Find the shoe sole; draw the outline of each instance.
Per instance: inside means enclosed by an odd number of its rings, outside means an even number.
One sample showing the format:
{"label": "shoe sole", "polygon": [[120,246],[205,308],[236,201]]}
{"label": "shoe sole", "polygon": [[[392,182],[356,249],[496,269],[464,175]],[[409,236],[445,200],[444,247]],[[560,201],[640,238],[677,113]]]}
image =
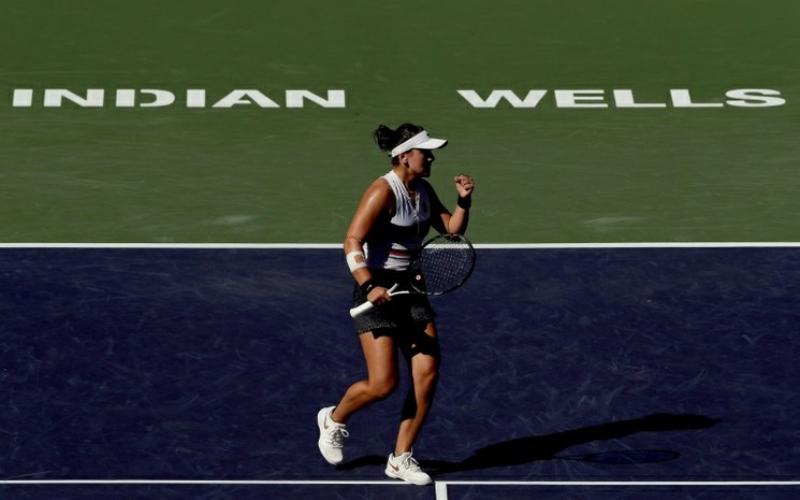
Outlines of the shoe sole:
{"label": "shoe sole", "polygon": [[321,436],[318,442],[318,447],[325,461],[332,465],[337,465],[343,461],[341,460],[332,460],[327,457],[324,452],[324,448],[322,436],[324,432],[324,425],[323,423],[326,415],[325,414],[326,409],[323,409],[318,412],[317,418],[318,428]]}

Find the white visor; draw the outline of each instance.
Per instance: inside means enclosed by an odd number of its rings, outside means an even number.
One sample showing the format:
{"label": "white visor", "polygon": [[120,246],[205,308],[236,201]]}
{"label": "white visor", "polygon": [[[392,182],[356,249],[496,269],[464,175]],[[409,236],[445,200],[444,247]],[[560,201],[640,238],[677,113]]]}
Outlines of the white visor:
{"label": "white visor", "polygon": [[409,151],[413,149],[424,149],[429,150],[438,149],[445,146],[448,140],[429,137],[428,132],[424,130],[393,148],[390,154],[391,157],[395,157],[401,154]]}

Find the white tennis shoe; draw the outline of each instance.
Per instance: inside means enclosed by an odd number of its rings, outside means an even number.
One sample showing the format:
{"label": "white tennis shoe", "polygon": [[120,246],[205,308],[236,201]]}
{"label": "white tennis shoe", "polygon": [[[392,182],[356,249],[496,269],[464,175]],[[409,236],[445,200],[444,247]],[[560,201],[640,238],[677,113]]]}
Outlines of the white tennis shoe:
{"label": "white tennis shoe", "polygon": [[322,409],[318,412],[317,419],[320,435],[318,445],[323,458],[332,465],[336,465],[342,462],[344,441],[349,435],[345,424],[336,423],[330,417],[335,406],[331,406]]}
{"label": "white tennis shoe", "polygon": [[432,478],[426,473],[422,471],[417,461],[412,456],[412,452],[406,452],[395,458],[393,453],[389,455],[385,471],[386,475],[392,478],[399,479],[409,483],[422,486],[432,483]]}

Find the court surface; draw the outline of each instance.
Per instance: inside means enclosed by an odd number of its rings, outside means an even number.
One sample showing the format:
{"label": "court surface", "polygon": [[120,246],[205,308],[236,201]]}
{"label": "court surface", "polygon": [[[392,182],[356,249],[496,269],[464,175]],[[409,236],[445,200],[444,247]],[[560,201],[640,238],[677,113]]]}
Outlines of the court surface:
{"label": "court surface", "polygon": [[[799,348],[800,189],[800,70],[800,4],[795,0],[539,0],[404,2],[276,0],[4,1],[0,3],[0,414],[0,499],[424,498],[429,499],[795,499],[800,497]],[[414,122],[450,141],[437,155],[429,181],[447,206],[455,206],[453,175],[471,173],[477,182],[468,235],[479,248],[478,268],[466,287],[435,301],[444,357],[435,407],[414,452],[437,481],[433,488],[414,488],[387,481],[382,472],[406,388],[353,418],[346,465],[332,469],[318,457],[314,416],[321,406],[334,404],[348,384],[364,374],[362,357],[347,314],[352,283],[339,248],[360,194],[391,166],[370,135],[379,124],[396,125]],[[494,92],[506,92],[492,107],[475,107],[463,92],[487,104]],[[292,91],[315,97],[294,108]],[[342,106],[331,106],[330,92],[342,92]]]}
{"label": "court surface", "polygon": [[[337,469],[324,464],[316,448],[315,411],[336,401],[348,383],[363,375],[361,355],[348,317],[350,282],[338,248],[244,248],[4,248],[0,254],[3,314],[2,345],[5,409],[0,418],[3,485],[8,498],[123,496],[127,498],[250,498],[263,497],[302,498],[488,498],[654,498],[667,494],[673,498],[791,498],[798,493],[798,370],[796,365],[800,255],[793,247],[607,248],[480,248],[478,269],[465,288],[436,300],[444,355],[436,404],[415,452],[439,484],[436,488],[413,488],[386,482],[382,473],[406,388],[351,419],[347,462]],[[47,484],[53,480],[107,480],[110,484]],[[137,480],[146,484],[118,484],[117,480]]]}

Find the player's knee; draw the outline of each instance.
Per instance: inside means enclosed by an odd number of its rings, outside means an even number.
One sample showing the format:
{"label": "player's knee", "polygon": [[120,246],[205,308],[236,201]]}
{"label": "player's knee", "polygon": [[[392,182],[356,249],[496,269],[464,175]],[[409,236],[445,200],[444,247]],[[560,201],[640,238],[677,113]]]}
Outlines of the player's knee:
{"label": "player's knee", "polygon": [[422,328],[413,332],[412,340],[408,345],[404,347],[404,353],[407,358],[413,358],[420,354],[432,357],[438,362],[441,358],[441,354],[437,336],[427,334]]}
{"label": "player's knee", "polygon": [[384,399],[393,393],[398,384],[397,377],[388,376],[377,379],[372,379],[368,381],[368,393],[372,399]]}

